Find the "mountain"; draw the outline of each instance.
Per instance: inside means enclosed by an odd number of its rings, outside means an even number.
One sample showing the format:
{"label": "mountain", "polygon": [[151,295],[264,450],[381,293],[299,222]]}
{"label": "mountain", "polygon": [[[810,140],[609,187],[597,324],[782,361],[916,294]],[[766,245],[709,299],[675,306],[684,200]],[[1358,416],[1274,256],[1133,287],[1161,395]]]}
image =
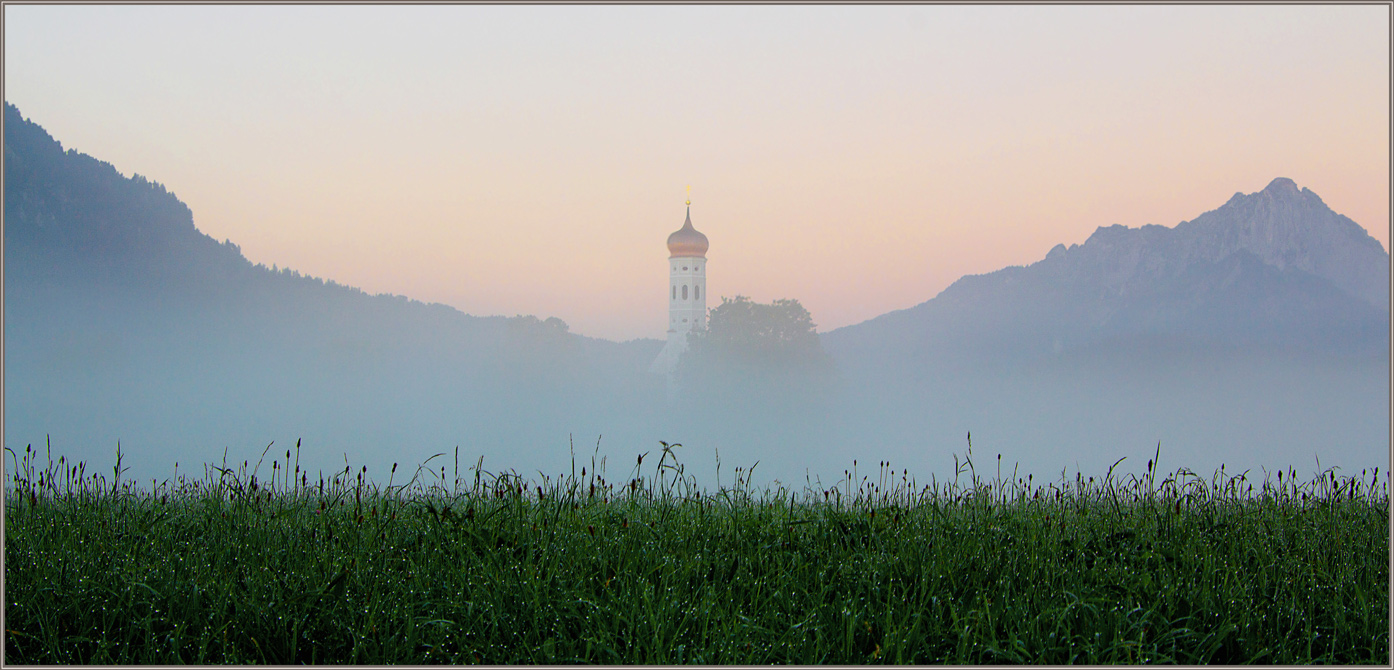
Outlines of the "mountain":
{"label": "mountain", "polygon": [[1173,227],[1100,227],[1082,243],[1057,246],[1035,263],[962,278],[925,303],[824,334],[821,341],[846,380],[840,412],[826,441],[846,449],[861,448],[898,463],[943,462],[946,452],[962,453],[967,434],[978,455],[1000,454],[999,464],[1044,478],[1062,477],[1066,468],[1097,472],[1126,456],[1134,474],[1160,448],[1162,462],[1204,473],[1225,465],[1256,478],[1279,467],[1342,467],[1346,473],[1387,462],[1389,443],[1389,254],[1361,228],[1286,178],[1275,180],[1259,193],[1236,195],[1219,208]]}
{"label": "mountain", "polygon": [[928,302],[824,334],[824,345],[840,363],[918,374],[923,366],[1005,364],[1126,349],[1140,356],[1156,355],[1161,349],[1217,352],[1260,349],[1294,352],[1387,351],[1389,338],[1389,253],[1359,225],[1329,209],[1316,194],[1280,177],[1256,194],[1237,194],[1221,207],[1172,228],[1154,225],[1132,228],[1117,225],[1099,228],[1082,244],[1058,245],[1034,265],[963,277]]}
{"label": "mountain", "polygon": [[444,305],[422,303],[399,296],[366,294],[356,288],[250,263],[232,242],[217,242],[196,228],[191,210],[161,185],[138,175],[126,178],[111,165],[68,148],[7,103],[4,120],[4,229],[5,441],[11,447],[42,443],[49,435],[68,455],[106,463],[120,439],[130,460],[163,471],[175,461],[210,461],[226,447],[305,439],[325,456],[351,454],[367,464],[399,456],[412,463],[461,443],[483,450],[516,451],[520,443],[540,443],[565,451],[568,432],[584,434],[624,407],[625,413],[662,394],[658,379],[646,388],[643,370],[656,354],[661,341],[610,342],[575,335],[557,318],[471,316]]}

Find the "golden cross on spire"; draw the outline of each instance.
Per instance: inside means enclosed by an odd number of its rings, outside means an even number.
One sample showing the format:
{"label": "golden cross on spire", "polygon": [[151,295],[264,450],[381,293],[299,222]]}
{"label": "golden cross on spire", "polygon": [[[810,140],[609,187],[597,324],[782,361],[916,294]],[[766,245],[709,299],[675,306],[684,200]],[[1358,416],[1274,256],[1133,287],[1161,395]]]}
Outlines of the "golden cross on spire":
{"label": "golden cross on spire", "polygon": [[690,194],[691,186],[687,185],[686,189],[687,193],[687,198],[686,203],[689,207],[691,203],[690,197]]}

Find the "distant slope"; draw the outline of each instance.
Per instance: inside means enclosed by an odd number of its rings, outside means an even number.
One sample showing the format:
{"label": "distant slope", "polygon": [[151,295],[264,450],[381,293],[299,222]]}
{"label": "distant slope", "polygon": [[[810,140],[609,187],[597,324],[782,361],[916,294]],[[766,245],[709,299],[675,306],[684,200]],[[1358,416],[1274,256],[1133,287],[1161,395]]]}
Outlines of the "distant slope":
{"label": "distant slope", "polygon": [[158,451],[191,444],[219,445],[307,436],[337,453],[415,439],[418,449],[465,442],[549,440],[563,446],[568,426],[585,427],[571,417],[602,415],[618,403],[653,397],[653,390],[635,384],[662,343],[655,341],[616,343],[574,335],[558,319],[474,317],[444,305],[427,305],[400,296],[368,295],[357,289],[248,262],[232,242],[217,242],[196,229],[190,209],[159,184],[138,176],[126,178],[111,165],[62,146],[8,103],[5,110],[4,269],[6,444],[36,443],[51,434],[108,458],[116,442],[147,445],[152,462],[179,460]]}
{"label": "distant slope", "polygon": [[[211,310],[231,310],[241,317],[257,319],[306,334],[325,335],[312,329],[317,320],[339,332],[329,339],[343,338],[343,326],[385,331],[419,331],[408,339],[421,337],[418,327],[449,328],[449,333],[438,344],[461,349],[488,342],[497,347],[504,338],[519,346],[535,346],[551,335],[586,346],[603,342],[571,334],[557,319],[474,317],[444,305],[427,305],[399,296],[371,296],[358,289],[303,275],[289,269],[275,270],[250,263],[230,240],[220,243],[196,229],[190,209],[158,183],[137,175],[127,179],[109,164],[73,150],[66,150],[38,125],[23,118],[15,106],[5,104],[5,284],[7,305],[58,312],[64,305],[50,301],[59,293],[80,301],[98,297],[132,308],[158,308],[172,317],[206,317]],[[662,343],[637,343],[639,348],[654,348]]]}
{"label": "distant slope", "polygon": [[962,278],[928,302],[824,334],[824,345],[841,364],[913,373],[921,368],[1032,360],[1122,347],[1144,357],[1159,347],[1213,352],[1236,348],[1310,352],[1385,351],[1388,345],[1389,255],[1362,227],[1329,209],[1316,194],[1280,177],[1259,193],[1235,196],[1223,206],[1173,228],[1151,225],[1136,229],[1119,226],[1101,227],[1082,244],[1055,247],[1038,263]]}
{"label": "distant slope", "polygon": [[1388,300],[1389,255],[1360,228],[1284,178],[1256,194],[1237,195],[1222,207],[1175,227],[1101,227],[1081,244],[1056,246],[1039,262],[961,278],[930,301],[823,335],[823,343],[849,383],[835,444],[868,444],[879,457],[907,463],[941,460],[970,433],[979,459],[1001,453],[1003,473],[1017,465],[1041,479],[1078,467],[1099,473],[1125,455],[1135,474],[1160,447],[1161,460],[1204,472],[1228,463],[1237,472],[1293,465],[1360,469],[1387,461],[1389,444],[1389,321]]}

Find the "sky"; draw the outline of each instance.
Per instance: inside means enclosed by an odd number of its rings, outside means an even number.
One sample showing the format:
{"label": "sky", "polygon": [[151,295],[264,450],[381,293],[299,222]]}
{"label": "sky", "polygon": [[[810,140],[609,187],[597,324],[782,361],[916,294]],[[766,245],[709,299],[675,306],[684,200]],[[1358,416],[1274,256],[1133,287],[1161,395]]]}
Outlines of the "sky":
{"label": "sky", "polygon": [[799,299],[823,332],[927,301],[960,277],[1038,261],[1057,243],[1082,243],[1099,225],[1174,225],[1287,176],[1390,246],[1390,9],[1388,5],[910,6],[4,5],[4,98],[68,147],[163,184],[190,206],[200,231],[239,244],[246,258],[365,289],[447,304],[471,314],[559,316],[580,334],[616,340],[663,337],[667,320],[667,235],[682,226],[689,185],[693,225],[709,237],[708,295]]}

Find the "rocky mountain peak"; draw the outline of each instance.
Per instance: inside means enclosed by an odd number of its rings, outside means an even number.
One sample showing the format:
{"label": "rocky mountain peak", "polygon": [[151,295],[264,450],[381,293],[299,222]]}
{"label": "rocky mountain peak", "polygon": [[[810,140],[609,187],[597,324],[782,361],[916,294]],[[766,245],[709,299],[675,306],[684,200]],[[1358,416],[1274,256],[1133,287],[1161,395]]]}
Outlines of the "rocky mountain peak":
{"label": "rocky mountain peak", "polygon": [[961,278],[935,298],[913,308],[828,334],[833,346],[882,346],[872,334],[912,330],[926,341],[997,356],[1011,351],[1026,356],[1113,341],[1166,341],[1223,342],[1237,346],[1324,347],[1333,351],[1355,346],[1384,350],[1388,336],[1390,256],[1364,228],[1327,207],[1316,194],[1287,178],[1277,178],[1259,192],[1237,194],[1224,205],[1175,226],[1099,226],[1082,244],[1057,244],[1039,263]]}
{"label": "rocky mountain peak", "polygon": [[[1330,209],[1312,190],[1301,188],[1290,178],[1279,177],[1258,193],[1237,193],[1222,206],[1172,228],[1150,225],[1138,229],[1119,225],[1098,228],[1076,252],[1073,247],[1063,254],[1053,250],[1046,258],[1075,276],[1095,278],[1109,293],[1123,293],[1177,274],[1198,263],[1218,263],[1237,253],[1250,253],[1265,264],[1281,270],[1294,269],[1327,279],[1345,291],[1381,309],[1388,310],[1390,256],[1362,226]],[[1063,259],[1073,259],[1061,267]]]}
{"label": "rocky mountain peak", "polygon": [[1185,236],[1186,255],[1216,262],[1238,251],[1249,251],[1265,263],[1280,269],[1293,268],[1328,279],[1341,288],[1383,309],[1388,309],[1389,254],[1365,229],[1350,219],[1331,210],[1317,194],[1287,178],[1277,178],[1259,193],[1237,195],[1223,206],[1175,227]]}
{"label": "rocky mountain peak", "polygon": [[1295,196],[1300,194],[1301,190],[1292,179],[1284,177],[1279,177],[1271,181],[1269,185],[1263,189],[1262,193],[1277,197],[1277,196],[1290,195]]}

